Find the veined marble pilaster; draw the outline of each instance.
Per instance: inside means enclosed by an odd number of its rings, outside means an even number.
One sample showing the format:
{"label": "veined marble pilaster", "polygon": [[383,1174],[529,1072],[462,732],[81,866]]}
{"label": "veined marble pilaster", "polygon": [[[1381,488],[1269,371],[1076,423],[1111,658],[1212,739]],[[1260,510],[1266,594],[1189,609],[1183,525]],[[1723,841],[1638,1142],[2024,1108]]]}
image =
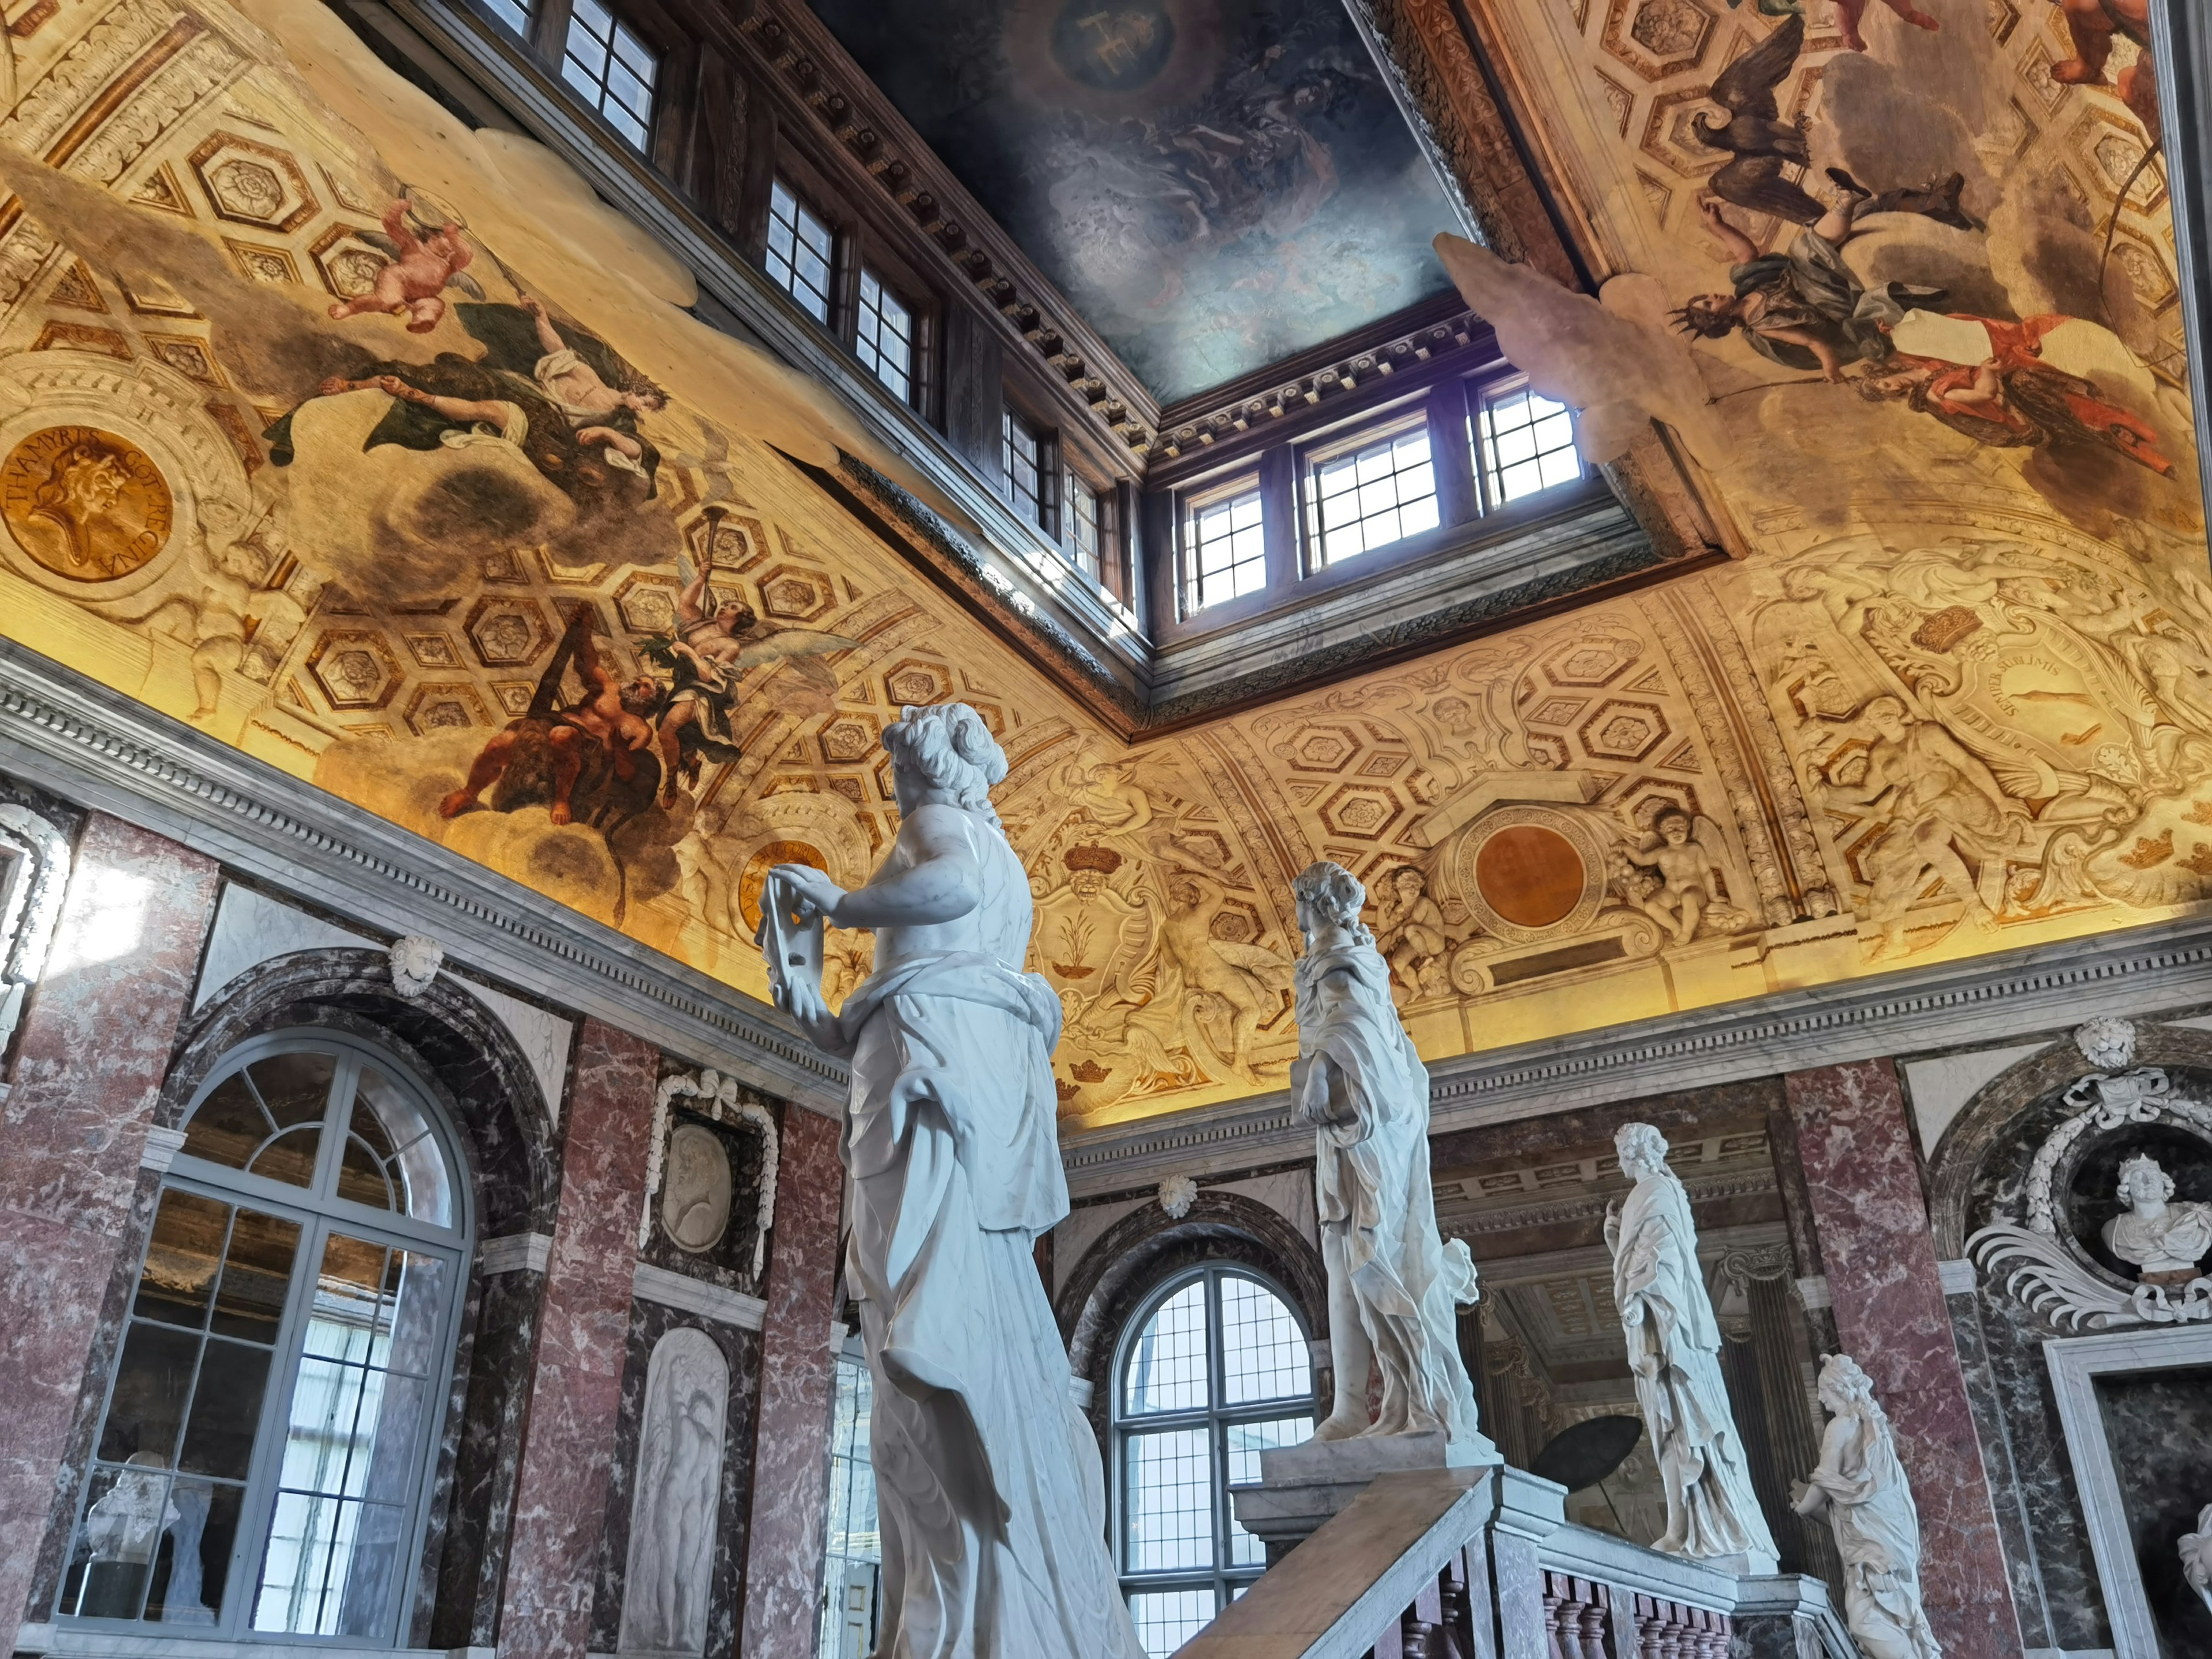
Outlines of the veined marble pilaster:
{"label": "veined marble pilaster", "polygon": [[605,1520],[609,1468],[617,1437],[635,1273],[635,1218],[643,1196],[659,1054],[653,1046],[588,1018],[579,1042],[568,1111],[561,1193],[546,1270],[533,1376],[514,1504],[513,1539],[504,1583],[497,1650],[503,1659],[581,1659],[586,1650],[595,1571]]}
{"label": "veined marble pilaster", "polygon": [[1948,1659],[2015,1659],[2022,1643],[1968,1397],[1947,1307],[1905,1102],[1893,1065],[1879,1060],[1789,1073],[1784,1085],[1838,1340],[1866,1370],[1890,1419],[1920,1514],[1923,1551],[1920,1571],[1929,1618]]}
{"label": "veined marble pilaster", "polygon": [[51,1512],[62,1507],[57,1483],[108,1287],[122,1253],[139,1238],[132,1220],[148,1129],[214,906],[218,873],[214,862],[170,840],[97,813],[83,831],[42,982],[27,1009],[12,1083],[0,1107],[0,1397],[9,1403],[0,1440],[0,1652],[12,1648]]}

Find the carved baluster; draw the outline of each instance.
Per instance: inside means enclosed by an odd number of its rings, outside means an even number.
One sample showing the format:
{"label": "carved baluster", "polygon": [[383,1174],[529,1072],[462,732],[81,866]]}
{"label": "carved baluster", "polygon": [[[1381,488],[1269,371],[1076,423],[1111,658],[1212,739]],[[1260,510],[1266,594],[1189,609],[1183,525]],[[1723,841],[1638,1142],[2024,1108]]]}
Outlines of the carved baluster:
{"label": "carved baluster", "polygon": [[1473,1593],[1465,1552],[1459,1552],[1440,1575],[1439,1602],[1446,1646],[1432,1659],[1474,1659]]}
{"label": "carved baluster", "polygon": [[1641,1659],[1662,1659],[1662,1637],[1664,1623],[1659,1603],[1652,1598],[1639,1595],[1636,1597],[1635,1608],[1638,1645]]}
{"label": "carved baluster", "polygon": [[[1562,1598],[1559,1593],[1561,1583],[1559,1576],[1547,1572],[1544,1576],[1543,1597],[1544,1616],[1549,1659],[1568,1659],[1561,1640],[1560,1617]],[[1577,1653],[1572,1659],[1581,1659]]]}
{"label": "carved baluster", "polygon": [[1592,1599],[1583,1603],[1580,1614],[1582,1644],[1586,1659],[1602,1659],[1605,1653],[1604,1636],[1607,1618],[1607,1609],[1594,1597],[1603,1595],[1601,1588],[1592,1586]]}

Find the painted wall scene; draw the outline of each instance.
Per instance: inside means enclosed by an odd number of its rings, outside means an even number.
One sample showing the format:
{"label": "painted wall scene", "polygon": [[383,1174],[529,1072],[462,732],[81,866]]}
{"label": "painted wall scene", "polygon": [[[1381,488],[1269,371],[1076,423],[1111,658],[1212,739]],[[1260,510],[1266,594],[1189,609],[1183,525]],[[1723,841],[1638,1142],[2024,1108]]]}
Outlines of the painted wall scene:
{"label": "painted wall scene", "polygon": [[1105,6],[1074,0],[888,7],[860,0],[817,0],[813,9],[868,74],[1164,404],[1237,378],[1450,289],[1428,242],[1449,222],[1443,194],[1339,0],[1152,0]]}
{"label": "painted wall scene", "polygon": [[[12,637],[749,993],[765,990],[753,936],[765,871],[796,860],[857,883],[896,827],[880,731],[902,705],[967,699],[998,729],[1013,767],[997,799],[1036,892],[1034,961],[1066,1009],[1057,1065],[1066,1118],[1101,1123],[1282,1087],[1293,1054],[1291,877],[1320,857],[1359,875],[1406,1018],[1430,1060],[1750,995],[2160,920],[2202,904],[2212,878],[2212,619],[2161,172],[2145,155],[2141,61],[2122,30],[2096,74],[2053,7],[1947,8],[1939,30],[1844,4],[1712,13],[1688,0],[1508,10],[1574,72],[1530,91],[1624,270],[1590,301],[1450,243],[1455,273],[1537,383],[1579,405],[1590,459],[1651,413],[1666,418],[1746,545],[1735,563],[1170,737],[1127,744],[854,522],[793,464],[874,452],[788,371],[684,315],[687,278],[535,146],[462,127],[317,13],[113,0],[15,33],[0,273],[0,623]],[[831,936],[833,994],[866,976],[866,937]],[[1281,74],[1327,52],[1291,28]]]}

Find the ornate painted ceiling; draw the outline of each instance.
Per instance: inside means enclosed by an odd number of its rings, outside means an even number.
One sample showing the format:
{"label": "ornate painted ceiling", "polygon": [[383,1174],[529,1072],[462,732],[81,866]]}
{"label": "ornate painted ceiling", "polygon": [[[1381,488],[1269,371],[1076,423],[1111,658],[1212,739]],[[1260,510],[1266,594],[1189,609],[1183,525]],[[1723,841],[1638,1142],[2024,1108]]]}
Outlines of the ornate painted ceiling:
{"label": "ornate painted ceiling", "polygon": [[1352,331],[1451,286],[1428,244],[1449,219],[1443,195],[1340,0],[951,0],[921,7],[859,0],[813,0],[814,9],[915,127],[1164,404],[1175,402]]}
{"label": "ornate painted ceiling", "polygon": [[[1291,878],[1311,858],[1336,858],[1367,880],[1407,1019],[1430,1059],[2192,913],[2212,894],[2212,613],[2161,185],[2120,89],[2063,80],[2059,11],[1947,5],[1936,35],[1875,11],[1856,53],[1821,0],[1810,21],[1715,9],[1659,78],[1628,75],[1610,36],[1681,0],[1504,4],[1544,152],[1562,158],[1613,273],[1598,301],[1457,244],[1449,258],[1518,362],[1578,405],[1595,456],[1664,416],[1747,551],[1731,565],[1133,747],[850,519],[787,455],[826,465],[864,442],[783,371],[685,317],[686,282],[541,151],[465,128],[385,71],[317,5],[85,0],[11,31],[19,92],[0,142],[0,629],[40,651],[748,992],[763,991],[751,910],[767,866],[799,859],[861,879],[896,828],[878,737],[899,705],[959,696],[985,712],[1013,761],[998,799],[1036,896],[1034,957],[1068,1013],[1055,1066],[1067,1116],[1108,1122],[1282,1086],[1292,1052]],[[1734,162],[1679,148],[1674,113],[1722,111],[1712,76],[1787,62],[1775,97],[1811,160],[1753,173],[1818,193],[1814,223],[1723,204],[1729,236],[1705,234],[1695,185]],[[736,694],[706,709],[678,697],[665,639],[685,605],[738,599],[761,618]],[[351,303],[390,280],[401,234],[471,279],[404,321]],[[1882,202],[1839,223],[1832,164]],[[833,937],[837,985],[866,970],[865,937]],[[1700,293],[1709,332],[1689,341],[1667,323]]]}

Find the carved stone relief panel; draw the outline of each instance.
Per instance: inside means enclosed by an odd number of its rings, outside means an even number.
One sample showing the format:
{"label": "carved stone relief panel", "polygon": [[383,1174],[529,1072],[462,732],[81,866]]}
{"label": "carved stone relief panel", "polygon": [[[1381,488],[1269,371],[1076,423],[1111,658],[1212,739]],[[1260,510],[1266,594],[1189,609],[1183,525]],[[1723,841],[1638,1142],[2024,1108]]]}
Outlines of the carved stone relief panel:
{"label": "carved stone relief panel", "polygon": [[625,1655],[696,1656],[705,1652],[729,1389],[728,1364],[713,1340],[698,1329],[679,1326],[659,1339],[649,1362],[635,1487],[619,1652]]}

